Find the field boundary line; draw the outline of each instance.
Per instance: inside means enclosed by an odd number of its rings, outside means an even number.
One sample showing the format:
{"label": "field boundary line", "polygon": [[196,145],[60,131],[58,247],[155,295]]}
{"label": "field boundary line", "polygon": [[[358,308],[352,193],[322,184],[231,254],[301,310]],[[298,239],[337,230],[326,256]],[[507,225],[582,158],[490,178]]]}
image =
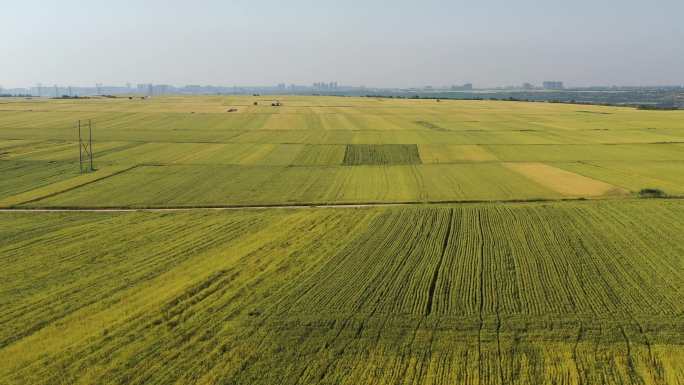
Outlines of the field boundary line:
{"label": "field boundary line", "polygon": [[[660,201],[677,201],[684,200],[684,196],[671,196],[660,198],[637,198],[633,197],[617,198],[579,198],[512,200],[468,200],[413,202],[367,202],[345,203],[318,203],[284,204],[242,205],[207,205],[185,206],[100,206],[88,207],[66,206],[22,207],[15,205],[8,207],[0,207],[0,212],[141,212],[206,211],[255,210],[278,209],[323,209],[346,208],[403,207],[420,207],[446,205],[518,204],[545,203],[615,202]],[[69,191],[106,178],[104,177],[69,189]],[[138,165],[117,173],[119,174],[144,165]],[[50,197],[46,196],[22,204],[38,201]],[[50,195],[53,196],[67,191],[62,191]],[[116,176],[113,174],[107,177]]]}

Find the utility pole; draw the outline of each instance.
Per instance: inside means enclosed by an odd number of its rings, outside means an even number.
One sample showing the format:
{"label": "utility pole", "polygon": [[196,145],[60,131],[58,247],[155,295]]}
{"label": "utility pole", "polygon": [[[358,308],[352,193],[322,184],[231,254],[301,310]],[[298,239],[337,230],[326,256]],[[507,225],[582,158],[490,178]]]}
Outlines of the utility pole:
{"label": "utility pole", "polygon": [[93,164],[92,142],[92,121],[89,119],[88,123],[89,127],[89,145],[90,157],[89,155],[90,161],[90,171],[94,171]]}
{"label": "utility pole", "polygon": [[[93,159],[92,130],[92,120],[87,120],[88,132],[89,135],[87,141],[83,138],[82,131],[82,124],[85,125],[86,121],[77,121],[75,125],[77,127],[79,139],[79,169],[80,173],[89,172],[95,171],[93,163]],[[83,127],[85,130],[85,126]]]}
{"label": "utility pole", "polygon": [[77,123],[78,130],[79,146],[79,169],[81,173],[83,172],[82,161],[82,147],[81,128],[81,122],[80,119]]}
{"label": "utility pole", "polygon": [[55,98],[57,98],[60,96],[58,95],[59,91],[58,86],[55,84],[54,86]]}

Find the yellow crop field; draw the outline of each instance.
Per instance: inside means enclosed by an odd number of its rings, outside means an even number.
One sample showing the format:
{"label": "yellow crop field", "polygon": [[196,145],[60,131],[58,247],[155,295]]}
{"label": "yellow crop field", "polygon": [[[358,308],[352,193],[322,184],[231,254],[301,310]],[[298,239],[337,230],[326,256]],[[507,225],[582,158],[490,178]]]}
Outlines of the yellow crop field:
{"label": "yellow crop field", "polygon": [[519,163],[505,163],[505,166],[538,183],[566,196],[589,196],[587,197],[610,195],[626,195],[627,191],[607,183],[557,168],[547,164],[539,163],[529,163],[521,162]]}

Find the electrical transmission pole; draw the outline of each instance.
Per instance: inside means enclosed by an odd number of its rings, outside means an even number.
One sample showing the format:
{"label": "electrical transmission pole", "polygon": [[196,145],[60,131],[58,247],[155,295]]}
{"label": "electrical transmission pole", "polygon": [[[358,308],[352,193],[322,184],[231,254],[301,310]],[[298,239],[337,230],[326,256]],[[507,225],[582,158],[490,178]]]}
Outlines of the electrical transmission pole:
{"label": "electrical transmission pole", "polygon": [[93,162],[92,142],[92,121],[90,120],[88,121],[89,131],[89,153],[90,167],[90,171],[94,171]]}
{"label": "electrical transmission pole", "polygon": [[77,123],[78,132],[79,144],[79,168],[81,173],[83,172],[82,161],[83,156],[82,153],[82,147],[81,126],[81,122],[80,119]]}
{"label": "electrical transmission pole", "polygon": [[[78,120],[75,125],[77,127],[79,139],[79,167],[81,173],[95,171],[93,161],[92,129],[93,124],[91,120],[84,121]],[[83,137],[86,123],[87,124],[88,136],[87,140]]]}

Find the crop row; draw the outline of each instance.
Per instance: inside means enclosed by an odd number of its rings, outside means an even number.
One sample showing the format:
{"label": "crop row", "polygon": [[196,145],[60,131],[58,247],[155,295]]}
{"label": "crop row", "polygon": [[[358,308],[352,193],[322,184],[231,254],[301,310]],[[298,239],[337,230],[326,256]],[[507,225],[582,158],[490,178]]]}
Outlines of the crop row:
{"label": "crop row", "polygon": [[417,145],[373,145],[347,144],[343,164],[346,165],[382,165],[405,164],[422,164]]}
{"label": "crop row", "polygon": [[684,230],[684,206],[677,201],[454,206],[439,208],[336,209],[174,213],[4,214],[0,226],[1,308],[0,383],[74,383],[159,384],[175,382],[205,384],[335,383],[352,384],[509,384],[679,384],[684,378],[681,257],[684,253],[678,237]]}

